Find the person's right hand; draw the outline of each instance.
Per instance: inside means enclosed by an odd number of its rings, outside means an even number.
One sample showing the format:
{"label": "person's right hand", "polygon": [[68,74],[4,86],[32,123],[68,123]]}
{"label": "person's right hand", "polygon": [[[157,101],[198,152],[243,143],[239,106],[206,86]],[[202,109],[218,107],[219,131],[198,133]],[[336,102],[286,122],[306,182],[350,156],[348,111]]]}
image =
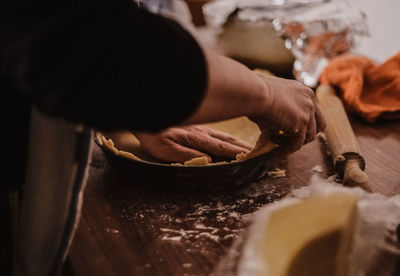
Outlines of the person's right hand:
{"label": "person's right hand", "polygon": [[[270,76],[250,70],[245,66],[229,58],[220,55],[212,51],[205,51],[208,67],[208,87],[202,102],[198,108],[184,123],[189,124],[198,124],[215,121],[220,121],[245,115],[259,125],[260,129],[272,134],[272,140],[277,143],[287,152],[293,152],[297,150],[304,144],[314,139],[316,133],[325,127],[325,121],[312,90],[297,81]],[[274,138],[274,134],[278,134],[280,130],[285,134]]]}
{"label": "person's right hand", "polygon": [[[299,82],[294,80],[290,80],[266,75],[261,73],[255,72],[264,81],[266,89],[266,105],[264,110],[260,110],[258,114],[250,118],[259,125],[261,129],[269,129],[272,133],[276,133],[275,142],[280,144],[286,151],[293,152],[301,148],[301,146],[313,140],[318,132],[324,129],[325,125],[325,120],[321,110],[317,102],[313,91]],[[284,135],[278,136],[279,131],[283,131]]]}

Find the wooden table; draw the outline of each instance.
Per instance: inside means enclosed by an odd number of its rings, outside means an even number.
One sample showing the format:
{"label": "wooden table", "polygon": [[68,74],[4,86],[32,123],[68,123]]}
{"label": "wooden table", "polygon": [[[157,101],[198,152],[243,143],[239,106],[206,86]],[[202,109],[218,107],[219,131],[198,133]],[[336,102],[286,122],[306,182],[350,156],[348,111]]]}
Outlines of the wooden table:
{"label": "wooden table", "polygon": [[[276,179],[268,177],[247,187],[216,194],[201,194],[183,195],[156,191],[141,187],[134,179],[128,183],[107,172],[105,160],[97,147],[91,166],[89,180],[86,191],[81,220],[69,256],[70,267],[75,275],[208,275],[221,266],[220,262],[240,235],[248,226],[252,214],[266,204],[280,199],[294,189],[308,184],[311,176],[316,174],[325,179],[334,173],[325,144],[320,137],[288,157],[286,161],[280,161],[276,166],[287,171],[287,177]],[[380,122],[376,125],[367,125],[354,116],[350,118],[367,165],[366,170],[375,191],[390,196],[400,193],[400,121]],[[316,165],[321,166],[323,172],[317,172]]]}

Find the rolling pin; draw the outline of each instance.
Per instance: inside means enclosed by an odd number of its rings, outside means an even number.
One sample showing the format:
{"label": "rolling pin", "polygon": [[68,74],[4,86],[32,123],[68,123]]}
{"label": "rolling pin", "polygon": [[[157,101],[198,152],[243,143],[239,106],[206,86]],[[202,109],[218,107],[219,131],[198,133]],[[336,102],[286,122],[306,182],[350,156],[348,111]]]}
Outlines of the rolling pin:
{"label": "rolling pin", "polygon": [[326,122],[326,127],[324,131],[326,136],[326,141],[331,154],[335,169],[343,179],[345,185],[354,186],[359,186],[365,190],[370,191],[371,190],[368,184],[368,176],[364,173],[365,165],[365,160],[361,155],[359,147],[342,102],[330,85],[320,85],[316,91],[316,96],[318,101],[325,116]]}

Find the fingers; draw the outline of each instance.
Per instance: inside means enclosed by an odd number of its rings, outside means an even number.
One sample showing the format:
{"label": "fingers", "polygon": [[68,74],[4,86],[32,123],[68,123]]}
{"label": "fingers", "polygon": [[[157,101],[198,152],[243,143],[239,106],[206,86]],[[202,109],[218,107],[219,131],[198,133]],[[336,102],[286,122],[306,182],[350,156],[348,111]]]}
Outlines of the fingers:
{"label": "fingers", "polygon": [[249,144],[237,138],[222,132],[207,128],[208,134],[212,137],[216,138],[229,143],[235,145],[244,149],[251,150],[253,147]]}
{"label": "fingers", "polygon": [[316,118],[313,116],[311,116],[306,127],[301,128],[301,129],[294,134],[290,135],[287,139],[285,144],[287,145],[286,148],[287,148],[289,152],[294,152],[300,149],[303,145],[308,143],[314,140],[317,133],[317,127]]}
{"label": "fingers", "polygon": [[249,148],[238,146],[229,142],[226,142],[216,138],[212,137],[210,137],[209,142],[210,142],[204,150],[205,151],[213,155],[223,157],[227,157],[233,159],[235,159],[236,155],[242,152],[247,154],[250,150]]}
{"label": "fingers", "polygon": [[281,134],[281,145],[286,151],[290,152],[294,152],[300,149],[303,145],[308,143],[314,140],[317,133],[317,127],[316,118],[313,116],[311,116],[307,126],[302,128],[298,131],[293,134],[286,135],[282,136]]}
{"label": "fingers", "polygon": [[324,116],[320,107],[315,97],[314,93],[310,94],[312,102],[312,105],[309,112],[309,117],[308,121],[304,121],[298,124],[302,126],[298,132],[298,134],[293,137],[291,146],[288,149],[292,152],[299,150],[303,145],[308,143],[315,139],[317,133],[325,128],[325,121]]}
{"label": "fingers", "polygon": [[306,132],[304,144],[311,142],[315,138],[316,134],[325,128],[325,121],[324,116],[320,107],[317,101],[314,93],[311,94],[312,99],[313,107],[312,105],[311,115],[306,128]]}
{"label": "fingers", "polygon": [[249,152],[249,148],[236,145],[219,139],[203,133],[190,133],[188,137],[185,141],[177,141],[184,146],[197,149],[208,153],[212,155],[222,157],[226,157],[234,159],[238,153],[244,152],[245,153]]}
{"label": "fingers", "polygon": [[305,137],[305,141],[304,142],[305,144],[311,142],[315,137],[317,132],[316,119],[314,116],[311,116],[310,120],[308,124]]}
{"label": "fingers", "polygon": [[284,145],[283,146],[285,150],[286,151],[290,152],[294,152],[298,150],[302,147],[305,142],[306,136],[306,129],[302,129],[295,134],[291,135],[291,137],[287,140],[289,140],[288,144]]}
{"label": "fingers", "polygon": [[314,114],[313,115],[315,119],[316,123],[316,133],[320,132],[321,131],[325,128],[326,124],[323,113],[317,100],[315,96],[315,95],[314,91],[312,94],[312,98],[314,110]]}
{"label": "fingers", "polygon": [[325,129],[326,125],[326,122],[322,111],[318,103],[316,105],[315,117],[316,123],[316,129],[317,133]]}
{"label": "fingers", "polygon": [[239,152],[248,153],[252,147],[244,142],[227,134],[207,128],[203,126],[185,126],[187,127],[171,128],[161,133],[156,134],[136,133],[136,135],[140,141],[143,149],[155,158],[166,161],[173,162],[184,162],[197,157],[207,156],[211,163],[211,158],[208,154],[220,157],[224,157],[234,159]]}
{"label": "fingers", "polygon": [[149,152],[152,156],[156,158],[164,161],[173,162],[184,163],[184,162],[194,158],[206,156],[211,163],[211,157],[205,153],[195,149],[181,145],[171,140],[165,140],[161,143],[150,143],[147,145],[145,150]]}
{"label": "fingers", "polygon": [[171,153],[172,158],[164,159],[169,161],[183,163],[194,158],[206,156],[207,157],[209,162],[213,161],[212,160],[210,156],[198,150],[191,148],[186,147],[175,143],[171,148],[173,150]]}

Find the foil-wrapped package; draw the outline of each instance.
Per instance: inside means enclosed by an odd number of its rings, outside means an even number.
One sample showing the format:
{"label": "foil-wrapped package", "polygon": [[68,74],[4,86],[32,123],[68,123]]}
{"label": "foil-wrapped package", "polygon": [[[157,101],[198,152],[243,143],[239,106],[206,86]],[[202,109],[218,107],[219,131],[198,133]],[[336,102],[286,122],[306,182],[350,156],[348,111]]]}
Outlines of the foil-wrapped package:
{"label": "foil-wrapped package", "polygon": [[274,27],[278,34],[285,39],[285,46],[290,49],[296,58],[294,65],[293,72],[296,78],[308,86],[315,87],[318,82],[320,74],[331,58],[347,53],[353,49],[357,42],[360,36],[368,35],[368,31],[365,14],[361,12],[350,3],[343,1],[328,1],[305,7],[300,7],[277,15],[273,22]]}
{"label": "foil-wrapped package", "polygon": [[290,50],[285,47],[284,41],[276,32],[272,24],[273,20],[276,16],[276,9],[281,6],[276,0],[272,1],[216,0],[209,3],[203,6],[203,12],[207,23],[212,29],[216,31],[216,44],[224,53],[241,61],[251,66],[267,68],[277,74],[286,75],[290,75],[294,61],[294,57]]}
{"label": "foil-wrapped package", "polygon": [[[273,67],[277,57],[286,64],[291,60],[280,47],[287,47],[295,57],[294,65],[292,60],[294,76],[308,86],[313,87],[318,83],[319,76],[329,59],[348,52],[355,46],[360,36],[369,35],[365,15],[349,2],[345,0],[215,0],[204,6],[205,19],[209,25],[221,29],[220,44],[224,50],[233,56],[239,56],[249,57]],[[285,42],[280,44],[274,35],[281,37]],[[274,53],[270,56],[271,47],[267,44],[274,44]],[[235,29],[235,39],[230,35],[231,29]],[[253,29],[258,31],[255,36],[251,37]],[[275,30],[276,34],[271,34],[270,29]],[[239,27],[238,22],[242,23]]]}
{"label": "foil-wrapped package", "polygon": [[274,19],[278,12],[289,9],[294,9],[312,4],[321,3],[325,0],[215,0],[203,6],[203,10],[208,24],[215,27],[220,27],[227,22],[229,16],[237,12],[237,17],[244,21],[257,21],[265,19]]}

